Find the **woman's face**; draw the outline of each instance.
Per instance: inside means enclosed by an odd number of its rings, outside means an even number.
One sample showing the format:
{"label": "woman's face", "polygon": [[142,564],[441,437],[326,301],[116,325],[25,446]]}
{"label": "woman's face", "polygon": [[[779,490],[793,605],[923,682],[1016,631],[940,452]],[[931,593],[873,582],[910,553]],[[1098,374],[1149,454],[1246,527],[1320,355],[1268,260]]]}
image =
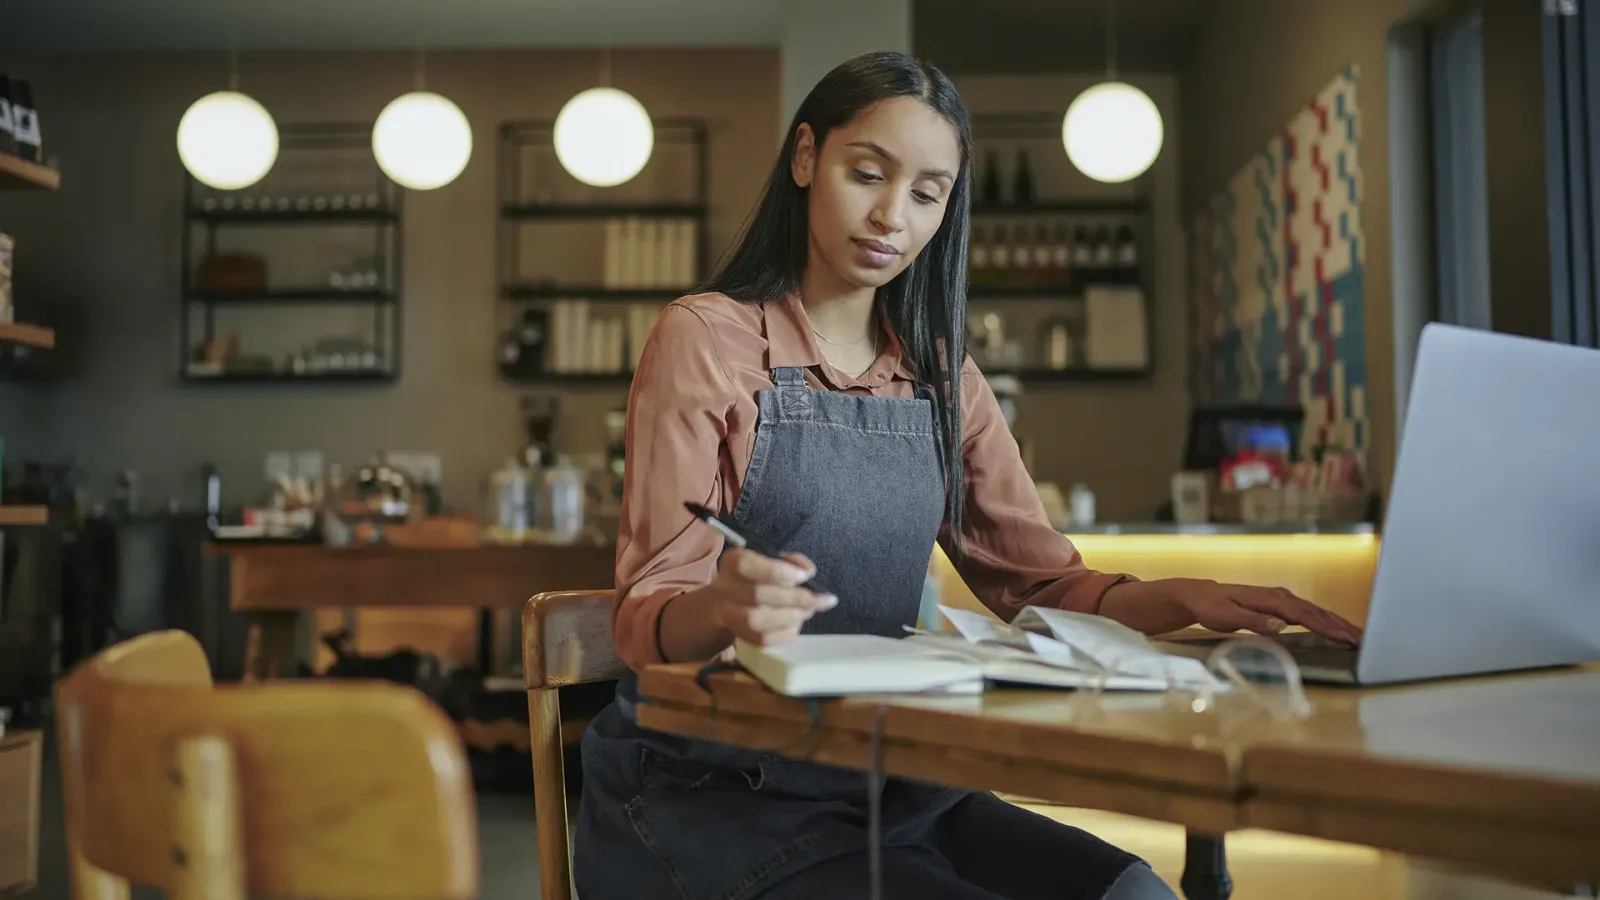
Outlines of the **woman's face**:
{"label": "woman's face", "polygon": [[798,186],[809,189],[810,265],[825,264],[847,286],[867,288],[881,287],[906,269],[940,228],[962,160],[956,128],[917,97],[897,97],[876,103],[850,122],[830,132],[819,149],[810,125],[801,125],[791,172]]}

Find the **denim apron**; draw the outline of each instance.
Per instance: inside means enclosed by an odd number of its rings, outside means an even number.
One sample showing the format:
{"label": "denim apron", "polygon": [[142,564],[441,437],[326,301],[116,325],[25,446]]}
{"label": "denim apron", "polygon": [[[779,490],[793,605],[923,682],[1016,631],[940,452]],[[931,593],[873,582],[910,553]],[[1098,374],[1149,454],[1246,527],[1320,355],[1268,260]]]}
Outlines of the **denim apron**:
{"label": "denim apron", "polygon": [[[756,897],[806,869],[866,849],[868,774],[644,729],[636,725],[637,678],[630,672],[620,681],[616,701],[601,712],[583,738],[584,791],[574,833],[574,873],[579,900],[672,898],[727,900]],[[758,392],[758,427],[750,465],[731,523],[758,543],[804,554],[818,566],[818,582],[840,598],[838,605],[807,620],[803,633],[850,633],[901,637],[917,619],[928,562],[945,514],[945,489],[933,404],[924,386],[909,400],[810,389],[799,367],[773,368],[774,387]],[[885,844],[916,842],[970,792],[889,778],[883,787],[882,824]],[[1107,858],[1096,861],[1095,898],[1135,858],[1102,844]],[[865,895],[865,868],[829,895]]]}

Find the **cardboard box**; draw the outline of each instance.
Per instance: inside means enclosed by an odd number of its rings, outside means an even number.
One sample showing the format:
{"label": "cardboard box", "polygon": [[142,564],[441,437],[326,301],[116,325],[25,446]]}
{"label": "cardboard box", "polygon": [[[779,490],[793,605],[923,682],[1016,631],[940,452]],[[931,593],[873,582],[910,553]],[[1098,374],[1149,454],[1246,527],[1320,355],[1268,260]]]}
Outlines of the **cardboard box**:
{"label": "cardboard box", "polygon": [[31,889],[37,882],[40,822],[40,789],[42,769],[42,734],[37,731],[16,731],[0,736],[0,896]]}

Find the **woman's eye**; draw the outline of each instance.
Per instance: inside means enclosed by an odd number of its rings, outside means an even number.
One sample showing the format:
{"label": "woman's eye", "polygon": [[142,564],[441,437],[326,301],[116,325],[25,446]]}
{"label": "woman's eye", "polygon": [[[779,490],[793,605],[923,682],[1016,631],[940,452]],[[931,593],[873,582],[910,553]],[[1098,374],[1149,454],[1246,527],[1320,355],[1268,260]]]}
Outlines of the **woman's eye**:
{"label": "woman's eye", "polygon": [[912,191],[913,195],[917,202],[926,205],[933,204],[938,202],[938,198],[926,192],[920,191]]}
{"label": "woman's eye", "polygon": [[877,173],[856,169],[854,173],[857,180],[863,183],[877,182],[882,180],[882,176]]}

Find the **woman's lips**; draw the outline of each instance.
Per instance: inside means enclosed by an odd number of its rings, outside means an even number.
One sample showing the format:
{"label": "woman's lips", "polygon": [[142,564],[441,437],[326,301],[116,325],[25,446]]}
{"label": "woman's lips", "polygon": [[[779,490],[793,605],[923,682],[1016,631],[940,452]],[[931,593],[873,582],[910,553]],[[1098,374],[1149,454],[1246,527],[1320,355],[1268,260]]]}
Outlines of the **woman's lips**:
{"label": "woman's lips", "polygon": [[895,248],[881,241],[873,240],[853,239],[858,249],[858,258],[861,263],[872,268],[884,268],[894,265],[900,254]]}

